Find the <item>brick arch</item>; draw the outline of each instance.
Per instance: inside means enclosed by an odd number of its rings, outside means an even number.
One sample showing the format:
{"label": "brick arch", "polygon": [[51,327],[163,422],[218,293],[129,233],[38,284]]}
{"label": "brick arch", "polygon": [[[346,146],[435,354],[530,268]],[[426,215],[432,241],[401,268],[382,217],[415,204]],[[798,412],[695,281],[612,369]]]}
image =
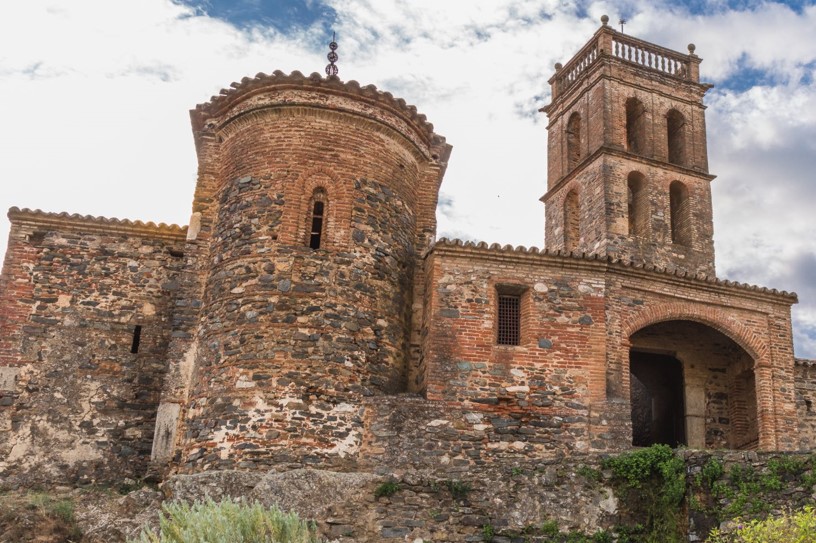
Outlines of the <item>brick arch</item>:
{"label": "brick arch", "polygon": [[677,320],[686,320],[700,323],[708,326],[727,336],[745,350],[754,359],[755,365],[769,356],[769,348],[766,341],[752,329],[733,318],[727,313],[721,310],[708,307],[704,308],[676,303],[673,304],[664,304],[648,307],[625,321],[622,327],[623,337],[627,343],[632,335],[645,327],[662,322]]}
{"label": "brick arch", "polygon": [[294,244],[306,244],[307,218],[310,212],[309,203],[316,189],[322,188],[326,191],[327,207],[326,241],[325,248],[332,249],[347,245],[350,234],[352,200],[350,182],[344,182],[331,170],[323,166],[316,166],[307,169],[300,173],[295,181],[285,188],[285,219],[287,230],[286,242]]}

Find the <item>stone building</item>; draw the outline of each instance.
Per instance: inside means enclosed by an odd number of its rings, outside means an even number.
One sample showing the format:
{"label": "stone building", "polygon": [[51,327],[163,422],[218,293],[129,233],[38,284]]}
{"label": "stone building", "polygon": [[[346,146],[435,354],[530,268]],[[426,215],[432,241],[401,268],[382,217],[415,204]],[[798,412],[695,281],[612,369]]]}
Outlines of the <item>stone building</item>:
{"label": "stone building", "polygon": [[816,442],[816,371],[812,361],[794,360],[790,314],[796,295],[717,279],[703,97],[710,86],[699,81],[699,56],[672,51],[617,32],[604,23],[585,46],[550,78],[552,102],[541,110],[549,117],[545,250],[435,239],[437,196],[451,148],[415,108],[375,87],[295,72],[248,77],[190,112],[200,169],[188,228],[11,208],[11,231],[0,288],[0,476],[26,483],[62,480],[83,483],[142,476],[150,469],[186,473],[226,468],[283,470],[298,466],[367,471],[382,466],[465,470],[510,458],[553,458],[661,443],[699,448],[810,450]]}

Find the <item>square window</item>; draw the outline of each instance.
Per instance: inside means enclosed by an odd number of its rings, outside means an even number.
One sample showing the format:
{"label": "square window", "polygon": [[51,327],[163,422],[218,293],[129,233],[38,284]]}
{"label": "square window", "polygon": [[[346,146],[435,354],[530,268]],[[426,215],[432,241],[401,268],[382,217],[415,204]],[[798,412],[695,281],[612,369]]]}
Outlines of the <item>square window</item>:
{"label": "square window", "polygon": [[519,295],[511,294],[502,294],[500,293],[498,297],[498,313],[497,344],[502,345],[520,345],[520,333],[521,317],[520,313],[521,303],[521,299]]}

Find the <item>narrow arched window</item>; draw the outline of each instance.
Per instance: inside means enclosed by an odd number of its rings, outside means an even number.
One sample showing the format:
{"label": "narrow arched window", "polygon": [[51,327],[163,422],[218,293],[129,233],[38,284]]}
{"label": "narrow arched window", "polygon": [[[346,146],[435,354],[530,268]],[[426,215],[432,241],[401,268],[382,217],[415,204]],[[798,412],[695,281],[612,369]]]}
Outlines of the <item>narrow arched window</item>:
{"label": "narrow arched window", "polygon": [[640,100],[633,98],[629,98],[626,103],[626,142],[628,151],[637,154],[644,154],[646,151],[646,112],[645,108]]}
{"label": "narrow arched window", "polygon": [[571,190],[568,194],[565,200],[564,207],[564,246],[566,251],[575,251],[578,247],[580,236],[580,207],[578,194],[575,190]]}
{"label": "narrow arched window", "polygon": [[309,207],[310,212],[308,244],[311,249],[319,249],[324,241],[325,226],[327,211],[327,200],[325,190],[321,188],[316,188],[311,199]]}
{"label": "narrow arched window", "polygon": [[628,219],[629,235],[644,238],[648,237],[650,215],[649,212],[649,203],[646,179],[641,173],[632,171],[628,176],[627,181],[628,209]]}
{"label": "narrow arched window", "polygon": [[567,124],[567,146],[568,166],[570,170],[576,167],[580,161],[581,157],[581,116],[576,112],[571,115]]}
{"label": "narrow arched window", "polygon": [[686,165],[685,118],[679,111],[673,109],[668,112],[666,117],[667,125],[668,161],[673,164],[684,166]]}
{"label": "narrow arched window", "polygon": [[678,181],[673,181],[670,186],[670,216],[671,238],[672,243],[687,246],[691,245],[691,217],[688,192],[687,187],[682,183]]}

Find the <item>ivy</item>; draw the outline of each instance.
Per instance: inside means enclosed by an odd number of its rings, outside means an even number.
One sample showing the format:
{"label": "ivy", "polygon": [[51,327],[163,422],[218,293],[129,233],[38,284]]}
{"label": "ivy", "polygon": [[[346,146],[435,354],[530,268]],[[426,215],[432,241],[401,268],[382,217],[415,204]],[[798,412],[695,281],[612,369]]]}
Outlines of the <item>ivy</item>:
{"label": "ivy", "polygon": [[686,492],[685,467],[684,461],[675,455],[671,448],[666,445],[655,445],[604,460],[604,468],[612,471],[614,480],[619,481],[633,499],[639,497],[647,514],[644,525],[645,533],[642,540],[645,543],[678,543],[683,540],[683,532],[679,525],[680,512]]}

